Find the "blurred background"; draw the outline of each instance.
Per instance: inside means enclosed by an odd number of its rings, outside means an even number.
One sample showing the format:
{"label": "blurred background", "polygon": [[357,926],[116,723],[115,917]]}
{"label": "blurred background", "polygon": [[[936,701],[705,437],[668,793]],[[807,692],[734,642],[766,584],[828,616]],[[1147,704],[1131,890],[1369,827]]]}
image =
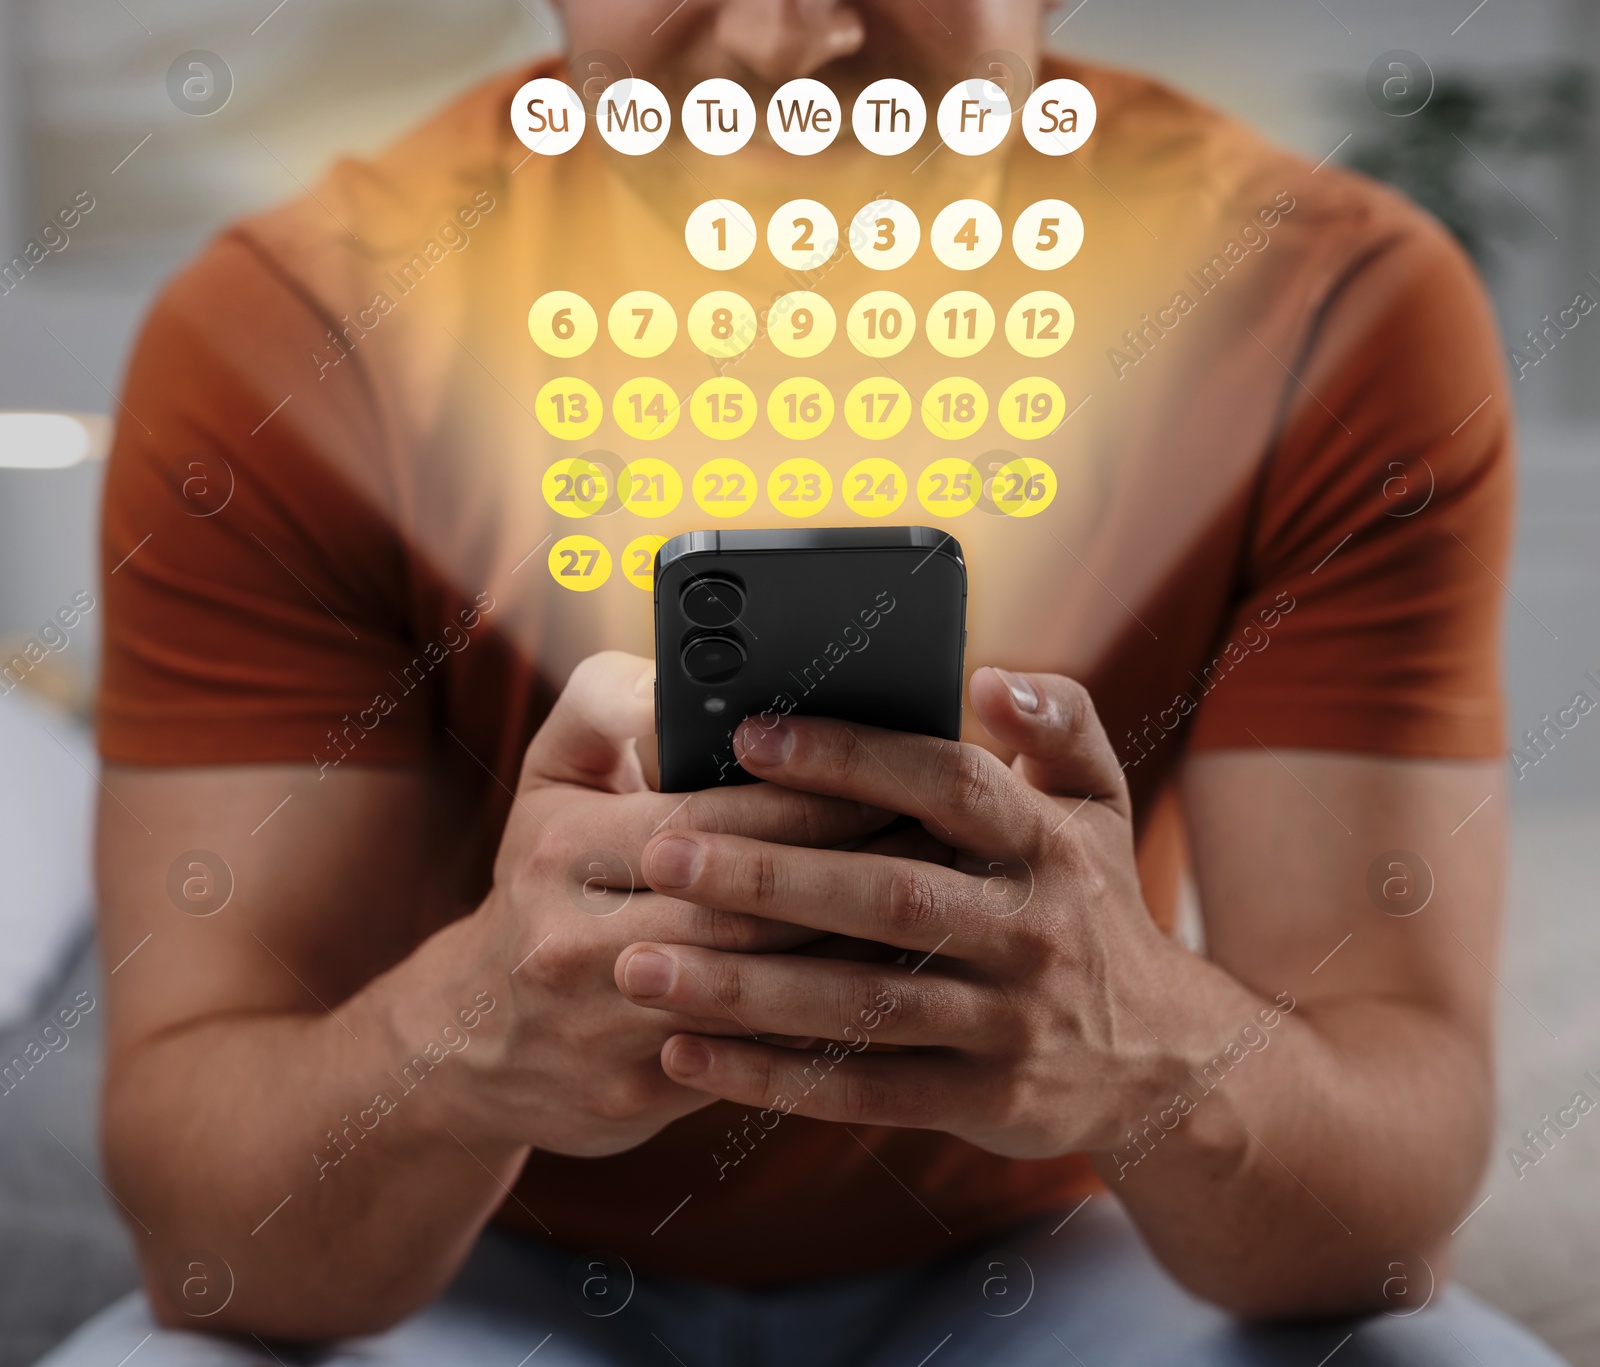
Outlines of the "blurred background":
{"label": "blurred background", "polygon": [[[339,153],[372,151],[473,80],[557,46],[558,20],[535,0],[0,0],[0,409],[83,414],[42,445],[0,422],[0,662],[38,642],[25,687],[0,689],[0,1067],[39,1036],[42,1012],[100,988],[87,937],[86,823],[93,762],[83,723],[97,665],[97,613],[70,608],[99,589],[94,535],[101,463],[77,456],[100,441],[139,320],[160,282],[230,217],[298,193]],[[1480,262],[1497,304],[1519,419],[1524,464],[1505,644],[1512,745],[1584,690],[1600,702],[1600,313],[1571,324],[1575,296],[1600,301],[1600,3],[1592,0],[1397,0],[1075,0],[1049,16],[1053,47],[1153,73],[1241,117],[1317,162],[1328,156],[1396,183],[1441,217]],[[1576,1363],[1600,1365],[1600,1117],[1576,1127],[1520,1177],[1507,1151],[1582,1090],[1599,1102],[1600,973],[1600,719],[1577,727],[1511,786],[1515,853],[1501,983],[1501,1123],[1476,1210],[1452,1239],[1460,1278],[1537,1330]],[[91,1011],[36,1071],[0,1075],[0,1367],[29,1362],[87,1314],[133,1285],[132,1263],[93,1171],[97,1015]],[[166,88],[173,59],[196,48],[222,55],[235,83],[227,106],[206,118],[179,112]],[[1410,78],[1433,82],[1427,105],[1403,118],[1368,96],[1368,70],[1397,49],[1423,59]],[[62,209],[92,203],[71,230],[41,234]],[[50,248],[41,261],[2,274],[31,240]],[[59,469],[8,468],[48,457]]]}

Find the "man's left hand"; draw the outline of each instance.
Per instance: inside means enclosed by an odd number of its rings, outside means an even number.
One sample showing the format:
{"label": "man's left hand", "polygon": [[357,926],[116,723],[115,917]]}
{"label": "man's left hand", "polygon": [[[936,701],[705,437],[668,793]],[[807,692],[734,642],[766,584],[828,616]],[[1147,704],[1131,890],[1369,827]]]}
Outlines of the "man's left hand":
{"label": "man's left hand", "polygon": [[[876,853],[807,849],[706,832],[663,832],[644,851],[644,877],[660,893],[728,912],[742,912],[901,948],[897,963],[861,963],[791,954],[751,954],[663,943],[629,945],[616,962],[618,988],[639,1005],[727,1022],[750,1039],[678,1033],[662,1046],[662,1067],[677,1082],[741,1104],[775,1107],[826,1120],[941,1130],[1006,1156],[1034,1158],[1112,1147],[1140,1111],[1166,1104],[1188,1079],[1183,1062],[1147,1025],[1176,990],[1190,957],[1155,927],[1143,903],[1135,865],[1130,803],[1122,773],[1085,689],[1061,675],[1014,675],[985,667],[973,676],[970,695],[981,722],[1017,759],[1010,767],[982,747],[813,718],[749,719],[735,738],[740,761],[753,776],[790,788],[856,800],[910,816],[957,855],[953,867]],[[758,1041],[768,1035],[829,1040],[825,1075],[811,1055]]]}

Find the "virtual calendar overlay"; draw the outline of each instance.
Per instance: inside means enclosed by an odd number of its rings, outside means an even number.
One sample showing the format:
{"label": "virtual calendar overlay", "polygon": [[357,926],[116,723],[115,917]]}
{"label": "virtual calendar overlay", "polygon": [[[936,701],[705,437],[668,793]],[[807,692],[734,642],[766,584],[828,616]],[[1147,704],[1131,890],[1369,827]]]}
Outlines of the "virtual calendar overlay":
{"label": "virtual calendar overlay", "polygon": [[[619,575],[640,589],[652,590],[654,557],[667,538],[636,526],[693,507],[708,521],[769,514],[772,519],[885,518],[917,509],[936,522],[980,513],[1021,522],[1049,509],[1059,488],[1049,461],[1001,447],[1050,437],[1075,409],[1045,364],[1070,343],[1076,322],[1070,301],[1051,279],[1084,247],[1084,219],[1067,200],[1045,197],[1007,215],[977,197],[917,209],[888,195],[858,206],[795,197],[760,221],[734,197],[705,198],[683,221],[684,268],[717,273],[774,266],[794,288],[753,301],[737,289],[711,288],[677,306],[661,293],[637,288],[599,299],[570,289],[551,289],[534,300],[526,320],[533,344],[559,364],[537,391],[533,414],[550,437],[580,452],[555,459],[542,474],[542,495],[552,513],[586,527],[552,535],[546,562],[556,584],[589,592]],[[871,153],[892,157],[915,149],[929,128],[930,111],[920,92],[904,81],[879,81],[860,92],[847,119],[834,93],[817,80],[792,81],[775,92],[761,117],[747,92],[727,79],[702,82],[673,110],[657,86],[630,75],[586,99],[553,77],[529,81],[513,99],[511,122],[531,153],[560,156],[592,132],[622,156],[646,156],[661,147],[677,119],[684,137],[704,154],[731,157],[748,143],[763,116],[770,143],[800,159],[824,151],[846,128]],[[949,89],[930,112],[940,145],[963,157],[995,152],[1015,127],[1037,152],[1063,157],[1083,147],[1095,124],[1094,97],[1075,80],[1046,81],[1016,109],[995,83],[973,78]],[[950,288],[921,309],[890,286],[895,272],[929,257],[958,281],[1004,255],[1039,283],[997,300],[971,288]],[[649,370],[599,386],[587,375],[613,374],[617,356],[644,363],[688,348],[710,363],[707,378],[686,382],[670,358],[661,362],[676,384]],[[852,260],[884,280],[847,303],[812,289],[838,262]],[[951,365],[948,373],[907,386],[887,365],[918,339]],[[666,459],[633,450],[683,430],[729,446],[729,454]],[[972,460],[963,454],[906,460],[892,440],[904,434],[972,446],[992,436],[995,448]],[[755,386],[733,373],[742,355],[758,345],[795,363],[792,373]],[[981,382],[962,373],[958,362],[997,350],[1016,359],[1015,374]],[[864,357],[872,368],[858,379],[818,360],[830,384],[807,372],[806,361],[840,353]],[[781,452],[831,435],[858,446],[849,456],[823,441],[808,454]],[[763,442],[760,474],[737,443],[753,434]],[[864,454],[858,444],[879,442],[889,454]],[[597,349],[605,354],[592,370],[581,360]]]}

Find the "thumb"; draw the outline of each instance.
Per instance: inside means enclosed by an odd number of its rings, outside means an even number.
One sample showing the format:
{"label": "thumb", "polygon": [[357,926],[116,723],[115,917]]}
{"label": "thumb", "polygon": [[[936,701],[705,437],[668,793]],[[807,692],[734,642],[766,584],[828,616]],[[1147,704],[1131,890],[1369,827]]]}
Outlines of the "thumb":
{"label": "thumb", "polygon": [[551,711],[529,745],[523,766],[520,786],[525,789],[556,784],[574,784],[617,792],[641,791],[648,788],[633,741],[654,732],[653,688],[655,673],[652,661],[614,650],[588,656],[576,666]]}
{"label": "thumb", "polygon": [[1086,688],[1061,674],[1016,673],[986,666],[974,672],[969,693],[979,719],[997,740],[1018,752],[1016,767],[1027,783],[1050,795],[1100,799],[1127,815],[1131,809],[1123,772]]}

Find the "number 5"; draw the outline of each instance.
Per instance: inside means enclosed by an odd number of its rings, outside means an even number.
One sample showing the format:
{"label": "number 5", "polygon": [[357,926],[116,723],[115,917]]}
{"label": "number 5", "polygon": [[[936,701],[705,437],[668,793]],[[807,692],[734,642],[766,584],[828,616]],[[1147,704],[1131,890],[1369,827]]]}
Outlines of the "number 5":
{"label": "number 5", "polygon": [[1053,217],[1041,219],[1036,249],[1040,251],[1051,251],[1059,244],[1059,235],[1057,231],[1060,222],[1060,218]]}

